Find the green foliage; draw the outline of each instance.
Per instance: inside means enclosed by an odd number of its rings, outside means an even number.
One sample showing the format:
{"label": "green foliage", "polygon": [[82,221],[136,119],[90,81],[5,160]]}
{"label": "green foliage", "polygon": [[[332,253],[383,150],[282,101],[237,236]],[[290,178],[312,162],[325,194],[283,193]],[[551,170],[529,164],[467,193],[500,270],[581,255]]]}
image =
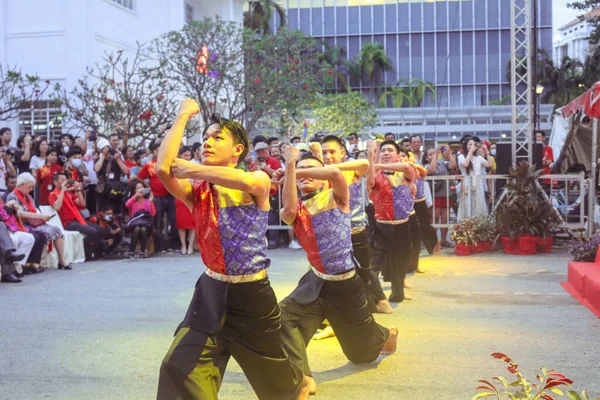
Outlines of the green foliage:
{"label": "green foliage", "polygon": [[317,121],[313,124],[309,125],[309,134],[313,135],[320,132],[324,132],[342,137],[345,137],[354,131],[360,133],[375,126],[377,117],[375,110],[371,104],[358,92],[350,92],[343,94],[317,95],[316,100],[311,107],[313,111],[312,117]]}
{"label": "green foliage", "polygon": [[[313,39],[306,37],[300,32],[280,29],[274,34],[259,34],[249,29],[244,29],[234,22],[224,21],[218,17],[189,23],[180,31],[172,31],[152,42],[152,53],[165,67],[165,73],[179,84],[180,90],[200,103],[202,120],[206,123],[214,112],[219,112],[241,121],[250,133],[259,120],[265,116],[281,113],[283,109],[298,109],[300,105],[309,103],[313,100],[316,93],[326,90],[335,77],[331,65],[324,61],[320,43]],[[203,46],[208,47],[209,57],[207,65],[208,73],[199,73],[196,68],[198,53]]]}
{"label": "green foliage", "polygon": [[512,238],[521,235],[546,236],[560,224],[560,218],[550,201],[546,199],[537,185],[537,179],[543,174],[542,170],[535,171],[535,166],[531,166],[526,162],[520,162],[516,168],[512,167],[509,170],[509,179],[506,184],[507,195],[497,209],[494,215],[497,228],[502,235]]}
{"label": "green foliage", "polygon": [[451,235],[452,240],[459,244],[472,245],[483,242],[490,242],[496,239],[497,234],[495,226],[486,216],[479,216],[466,219],[464,219],[454,226]]}
{"label": "green foliage", "polygon": [[178,107],[176,84],[165,77],[163,66],[150,60],[142,46],[139,45],[134,57],[129,57],[121,51],[106,54],[103,60],[97,63],[95,68],[87,68],[87,74],[78,81],[78,85],[69,91],[57,84],[53,96],[61,101],[67,112],[65,124],[74,128],[94,130],[106,134],[116,131],[126,136],[127,139],[147,139],[155,137],[167,123],[172,121]]}
{"label": "green foliage", "polygon": [[400,80],[395,86],[382,94],[379,99],[379,107],[387,107],[389,97],[391,97],[392,103],[392,107],[399,108],[405,106],[412,107],[420,105],[426,94],[429,90],[435,98],[436,92],[435,86],[431,83],[415,78],[409,80],[407,79]]}
{"label": "green foliage", "polygon": [[509,105],[511,101],[511,96],[509,95],[505,95],[499,100],[495,101],[491,101],[490,100],[489,105],[495,105],[499,106],[504,105]]}
{"label": "green foliage", "polygon": [[44,93],[50,85],[50,81],[46,81],[42,82],[38,77],[33,75],[23,74],[17,66],[5,68],[0,64],[0,121],[13,119],[17,117],[20,111],[27,106],[34,104],[37,100],[41,99]]}
{"label": "green foliage", "polygon": [[249,2],[249,11],[244,12],[243,21],[245,27],[254,31],[262,32],[264,35],[272,32],[271,22],[273,22],[274,11],[278,16],[282,27],[286,25],[286,13],[283,7],[275,1],[271,0],[261,0]]}
{"label": "green foliage", "polygon": [[[559,388],[570,388],[573,383],[572,380],[554,370],[549,370],[545,367],[540,369],[540,373],[536,374],[536,380],[532,381],[528,380],[519,368],[519,365],[506,355],[501,353],[493,353],[491,356],[508,364],[507,370],[514,376],[512,383],[502,376],[496,376],[489,380],[479,380],[479,386],[475,389],[481,392],[472,397],[472,400],[484,398],[494,398],[498,400],[504,399],[515,400],[519,399],[534,400],[554,400],[556,396],[564,397],[565,393]],[[566,396],[572,400],[590,400],[585,391],[580,394],[574,390],[568,390]],[[497,380],[496,384],[492,383]]]}

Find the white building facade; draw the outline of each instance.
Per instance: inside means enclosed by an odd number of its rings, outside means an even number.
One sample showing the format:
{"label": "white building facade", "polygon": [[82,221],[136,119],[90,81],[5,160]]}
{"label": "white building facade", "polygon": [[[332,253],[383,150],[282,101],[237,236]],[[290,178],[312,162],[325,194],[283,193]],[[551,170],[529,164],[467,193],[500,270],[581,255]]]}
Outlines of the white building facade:
{"label": "white building facade", "polygon": [[587,39],[594,28],[588,22],[590,17],[600,16],[600,7],[586,14],[584,19],[578,18],[559,28],[553,44],[553,60],[556,65],[560,65],[561,60],[566,56],[572,59],[577,59],[583,62],[588,54],[589,50],[589,40]]}
{"label": "white building facade", "polygon": [[[85,73],[87,68],[102,60],[106,52],[121,50],[134,53],[138,43],[145,43],[169,31],[181,29],[187,21],[220,15],[223,19],[242,22],[242,0],[26,0],[0,0],[0,63],[4,66],[19,66],[24,73],[38,75],[41,79],[59,83],[68,89],[72,88]],[[0,127],[7,126],[13,130],[13,141],[21,134],[33,131],[52,137],[60,133],[60,125],[52,122],[60,111],[51,101],[39,101],[34,110],[22,112],[18,120],[10,121],[0,121]]]}

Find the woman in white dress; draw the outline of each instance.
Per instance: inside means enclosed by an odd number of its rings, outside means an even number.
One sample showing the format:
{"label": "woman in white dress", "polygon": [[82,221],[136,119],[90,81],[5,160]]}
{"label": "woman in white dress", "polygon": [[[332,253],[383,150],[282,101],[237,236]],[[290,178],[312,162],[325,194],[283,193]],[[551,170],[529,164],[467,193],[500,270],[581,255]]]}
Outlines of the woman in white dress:
{"label": "woman in white dress", "polygon": [[[464,180],[461,185],[461,189],[458,216],[459,221],[467,217],[472,217],[482,215],[488,215],[488,209],[485,197],[485,181],[481,178],[484,174],[485,168],[491,168],[493,164],[489,150],[481,141],[478,137],[473,137],[464,145],[462,153],[458,155],[457,162]],[[476,154],[481,149],[485,157]],[[470,193],[470,205],[469,202],[469,191]]]}

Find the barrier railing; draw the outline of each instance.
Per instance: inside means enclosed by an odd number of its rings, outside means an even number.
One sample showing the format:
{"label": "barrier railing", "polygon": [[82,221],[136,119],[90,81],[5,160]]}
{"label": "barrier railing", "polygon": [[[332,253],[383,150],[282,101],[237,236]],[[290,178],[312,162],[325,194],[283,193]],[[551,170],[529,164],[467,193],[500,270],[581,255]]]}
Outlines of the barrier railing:
{"label": "barrier railing", "polygon": [[[505,175],[479,175],[465,178],[461,175],[448,175],[444,176],[429,176],[425,178],[431,192],[433,227],[450,229],[460,220],[478,215],[490,215],[505,198],[504,186],[509,178]],[[576,230],[585,229],[588,221],[586,210],[588,190],[588,183],[583,173],[575,175],[571,174],[557,175],[543,175],[538,180],[538,187],[543,198],[551,202],[563,222],[558,226],[565,229]],[[270,223],[268,228],[278,230],[292,229],[281,220],[277,214],[277,224]],[[282,206],[281,196],[277,195],[278,211]]]}

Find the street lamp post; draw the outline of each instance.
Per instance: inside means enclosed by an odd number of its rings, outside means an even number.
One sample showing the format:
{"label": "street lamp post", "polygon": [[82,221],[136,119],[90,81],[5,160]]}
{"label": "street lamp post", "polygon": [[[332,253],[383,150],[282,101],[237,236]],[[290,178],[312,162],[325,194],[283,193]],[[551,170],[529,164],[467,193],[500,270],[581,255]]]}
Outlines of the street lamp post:
{"label": "street lamp post", "polygon": [[544,90],[544,86],[538,84],[536,87],[537,101],[537,113],[536,111],[537,117],[537,126],[538,130],[541,130],[541,104],[540,106],[541,101],[540,98]]}

